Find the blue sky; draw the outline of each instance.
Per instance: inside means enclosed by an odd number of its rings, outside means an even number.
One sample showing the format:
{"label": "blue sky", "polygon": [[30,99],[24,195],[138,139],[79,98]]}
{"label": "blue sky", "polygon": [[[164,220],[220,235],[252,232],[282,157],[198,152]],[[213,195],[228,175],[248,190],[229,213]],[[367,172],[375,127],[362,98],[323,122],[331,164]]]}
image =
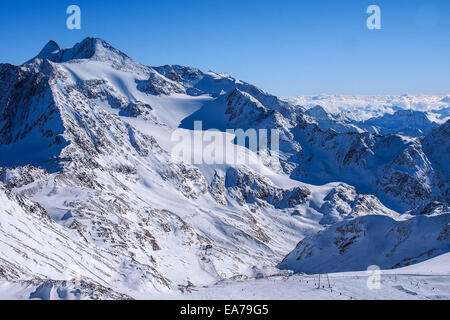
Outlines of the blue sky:
{"label": "blue sky", "polygon": [[[29,1],[25,0],[0,0],[0,61],[19,65],[36,54],[51,38],[64,47],[70,47],[88,36],[101,37],[138,61],[148,65],[181,64],[219,72],[225,72],[279,96],[327,93],[358,94],[396,94],[409,93],[450,94],[450,0],[369,0],[277,0],[155,0],[151,1],[133,0],[122,1],[112,0],[52,0]],[[72,4],[80,5],[82,12],[82,30],[68,30],[66,26],[66,8]],[[366,25],[366,8],[372,4],[380,5],[382,15],[382,30],[367,30]]]}

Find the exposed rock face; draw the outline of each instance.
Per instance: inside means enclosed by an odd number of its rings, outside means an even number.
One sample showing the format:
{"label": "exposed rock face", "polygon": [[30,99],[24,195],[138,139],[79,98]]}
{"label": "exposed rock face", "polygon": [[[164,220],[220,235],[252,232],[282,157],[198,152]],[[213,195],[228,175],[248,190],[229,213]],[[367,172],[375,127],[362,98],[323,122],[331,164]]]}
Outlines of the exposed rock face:
{"label": "exposed rock face", "polygon": [[380,117],[370,119],[358,125],[370,131],[384,135],[395,134],[401,134],[413,137],[418,137],[422,136],[438,126],[439,125],[429,120],[427,116],[424,112],[409,110],[400,110],[392,114],[387,114]]}
{"label": "exposed rock face", "polygon": [[306,119],[298,117],[299,123],[295,134],[303,148],[293,160],[300,164],[291,176],[312,183],[324,183],[335,180],[345,182],[376,195],[382,199],[392,208],[402,212],[410,210],[415,212],[425,206],[430,200],[445,201],[443,195],[446,191],[436,187],[440,185],[436,175],[440,175],[438,166],[433,165],[425,153],[420,139],[407,138],[399,135],[393,135],[385,137],[368,133],[337,133],[333,131],[323,131],[315,124],[310,122]]}
{"label": "exposed rock face", "polygon": [[47,171],[41,168],[37,168],[30,165],[22,167],[8,168],[0,168],[0,181],[7,185],[11,188],[20,188],[24,186],[30,185],[33,183],[42,181],[47,180],[49,176]]}
{"label": "exposed rock face", "polygon": [[[227,102],[227,108],[225,114],[229,115],[229,121],[237,123],[249,123],[255,121],[260,121],[265,115],[268,111],[259,101],[254,98],[249,94],[241,91],[235,88],[226,98]],[[248,117],[247,119],[243,119],[243,117]]]}
{"label": "exposed rock face", "polygon": [[107,62],[115,69],[123,71],[138,71],[142,69],[142,65],[134,61],[124,53],[118,50],[103,40],[98,38],[87,38],[70,49],[61,49],[57,43],[51,40],[36,57],[29,61],[29,63],[38,60],[48,60],[56,63],[75,62],[83,63],[79,60],[86,60],[98,62]]}
{"label": "exposed rock face", "polygon": [[232,196],[234,198],[241,203],[255,203],[263,206],[272,205],[276,208],[280,209],[289,208],[293,208],[298,205],[304,203],[311,193],[309,189],[299,187],[288,190],[279,188],[273,185],[271,181],[264,177],[244,169],[239,169],[231,168],[227,170],[225,180],[225,187]]}
{"label": "exposed rock face", "polygon": [[450,251],[449,231],[449,215],[441,215],[434,217],[418,216],[406,221],[397,221],[385,216],[368,216],[338,223],[328,228],[314,236],[303,240],[298,244],[297,248],[288,255],[278,267],[284,269],[289,269],[296,272],[315,273],[326,273],[365,270],[372,265],[376,265],[383,269],[397,268],[420,262]]}
{"label": "exposed rock face", "polygon": [[209,191],[212,196],[216,201],[217,202],[222,205],[226,205],[227,203],[226,196],[227,190],[225,186],[225,177],[220,176],[217,172],[215,172],[213,180],[210,185],[209,187]]}
{"label": "exposed rock face", "polygon": [[12,288],[22,287],[21,291],[29,293],[28,295],[24,295],[21,299],[59,300],[133,300],[131,297],[121,293],[116,292],[95,282],[82,280],[78,281],[61,281],[39,280],[35,279],[30,281],[19,281],[13,282]]}
{"label": "exposed rock face", "polygon": [[[416,221],[433,221],[432,226],[446,225],[448,214],[448,124],[433,130],[423,138],[412,138],[399,135],[384,136],[343,126],[318,109],[305,114],[303,108],[295,107],[253,86],[226,75],[180,66],[149,67],[141,65],[100,39],[89,38],[69,49],[63,49],[51,41],[36,58],[19,67],[0,64],[0,235],[0,278],[17,281],[41,297],[54,297],[80,291],[87,298],[126,298],[183,287],[186,283],[200,285],[232,277],[269,272],[302,237],[313,234],[331,224],[348,225],[349,236],[364,239],[360,230],[378,214],[382,225],[401,224],[380,218],[388,216],[400,220],[399,215],[386,207],[398,206],[403,211],[422,215]],[[269,148],[257,166],[233,165],[190,165],[174,157],[166,149],[171,131],[187,120],[205,120],[205,130],[210,119],[222,129],[276,129],[280,136],[280,167],[270,167],[267,163],[279,154]],[[428,241],[419,250],[429,246],[433,256],[446,248]],[[399,251],[393,262],[421,260]],[[438,238],[448,240],[448,230],[442,227]],[[297,180],[314,183],[316,187],[289,179],[286,173]]]}
{"label": "exposed rock face", "polygon": [[359,195],[354,187],[345,184],[341,184],[334,188],[325,198],[324,204],[317,210],[325,215],[320,222],[321,224],[330,225],[341,221],[344,219],[351,219],[368,215],[382,215],[394,217],[394,218],[399,216],[398,214],[382,205],[382,204],[374,195]]}
{"label": "exposed rock face", "polygon": [[185,89],[179,84],[175,82],[168,81],[167,78],[162,77],[162,76],[155,72],[156,73],[151,73],[149,79],[145,81],[138,81],[137,88],[141,91],[148,94],[155,95],[166,95],[174,93],[179,93],[181,94],[186,93]]}
{"label": "exposed rock face", "polygon": [[[49,83],[52,72],[50,63],[46,62],[42,64],[43,72],[34,72],[21,67],[15,67],[8,65],[1,65],[0,70],[0,146],[0,166],[26,165],[30,164],[37,165],[58,155],[67,144],[61,135],[64,130],[63,123],[51,91]],[[49,71],[49,76],[43,73]],[[14,148],[8,147],[14,145]]]}
{"label": "exposed rock face", "polygon": [[[272,268],[283,253],[285,244],[294,241],[293,230],[302,230],[301,224],[289,215],[285,217],[290,223],[260,211],[250,212],[244,207],[223,208],[218,212],[208,206],[199,207],[197,203],[204,203],[216,189],[220,204],[225,205],[231,197],[228,193],[220,195],[221,179],[213,188],[198,168],[175,159],[163,149],[149,131],[138,127],[132,120],[155,126],[156,130],[164,130],[168,127],[159,120],[165,116],[162,112],[161,102],[177,99],[166,95],[184,93],[184,88],[153,69],[130,61],[128,57],[101,41],[89,39],[71,49],[63,51],[51,42],[37,58],[20,67],[0,65],[0,133],[0,178],[9,188],[2,185],[1,228],[2,239],[9,239],[0,245],[0,276],[5,279],[27,281],[38,277],[53,292],[76,277],[100,290],[104,287],[112,290],[103,297],[125,297],[133,287],[146,292],[173,290],[188,280],[199,284],[212,282],[238,274],[251,274],[253,265],[262,264]],[[290,192],[281,198],[303,204],[302,192]],[[282,228],[286,225],[290,226],[288,234]],[[213,249],[205,253],[205,246]],[[69,273],[74,268],[76,275]]]}
{"label": "exposed rock face", "polygon": [[343,120],[339,117],[331,114],[325,111],[322,107],[318,105],[305,111],[305,115],[309,116],[311,122],[315,122],[322,130],[327,130],[331,129],[339,133],[348,133],[353,132],[358,133],[362,133],[364,130],[359,127],[346,119]]}
{"label": "exposed rock face", "polygon": [[446,123],[435,129],[425,136],[422,143],[424,153],[429,160],[434,170],[434,180],[432,184],[433,192],[440,196],[436,200],[443,202],[448,206],[450,197],[450,169],[448,164],[450,163],[450,120],[446,122]]}
{"label": "exposed rock face", "polygon": [[[318,184],[340,181],[355,186],[359,193],[373,194],[380,198],[383,204],[402,213],[409,211],[417,214],[431,201],[446,202],[445,192],[449,189],[441,186],[447,184],[448,178],[442,179],[437,162],[432,162],[422,146],[422,138],[413,138],[395,133],[397,128],[401,134],[409,132],[393,126],[391,117],[378,119],[378,124],[386,122],[384,130],[367,130],[364,126],[342,120],[329,114],[321,107],[312,108],[306,111],[277,100],[251,86],[238,82],[227,76],[204,73],[200,71],[176,66],[167,66],[156,69],[185,85],[198,89],[203,87],[203,92],[219,95],[215,101],[182,121],[183,128],[192,129],[194,120],[203,120],[204,129],[216,128],[223,131],[227,128],[238,129],[276,129],[280,137],[280,153],[281,168],[293,178],[307,183]],[[412,126],[418,121],[422,123],[424,132],[430,132],[436,126],[430,122],[426,127],[423,116],[400,111],[392,117],[419,119],[406,124]],[[227,82],[221,94],[214,84]],[[212,122],[209,116],[210,112],[218,113]],[[210,80],[214,75],[216,82]]]}
{"label": "exposed rock face", "polygon": [[[34,279],[40,275],[54,279],[75,278],[81,280],[89,274],[88,270],[98,270],[97,276],[90,278],[100,283],[107,284],[105,276],[112,277],[120,277],[121,271],[119,267],[120,263],[133,263],[131,259],[119,257],[112,252],[95,246],[85,241],[75,232],[70,231],[53,221],[42,206],[16,194],[0,183],[0,195],[2,206],[0,211],[2,223],[0,227],[3,239],[7,239],[7,242],[2,242],[2,255],[0,259],[0,277],[9,280],[19,280]],[[159,277],[162,281],[158,285],[165,285],[163,278],[156,273],[149,265],[142,274],[150,283]]]}
{"label": "exposed rock face", "polygon": [[227,74],[220,74],[209,71],[208,73],[195,68],[173,65],[167,65],[160,67],[155,67],[154,69],[167,78],[177,82],[186,88],[187,93],[192,95],[209,94],[215,97],[217,97],[223,94],[229,94],[236,89],[243,92],[247,93],[264,105],[271,105],[273,109],[278,109],[282,106],[288,106],[288,103],[281,101],[276,97],[261,90],[252,85],[234,78]]}
{"label": "exposed rock face", "polygon": [[433,201],[426,205],[425,208],[418,214],[422,215],[426,215],[430,216],[446,214],[450,213],[450,207],[448,203],[442,203],[437,201]]}

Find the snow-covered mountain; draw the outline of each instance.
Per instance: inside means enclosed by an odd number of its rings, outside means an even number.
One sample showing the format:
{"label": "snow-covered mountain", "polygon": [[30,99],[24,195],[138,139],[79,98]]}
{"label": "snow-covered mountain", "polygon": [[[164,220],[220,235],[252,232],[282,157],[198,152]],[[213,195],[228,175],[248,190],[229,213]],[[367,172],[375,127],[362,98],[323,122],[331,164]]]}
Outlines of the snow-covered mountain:
{"label": "snow-covered mountain", "polygon": [[438,126],[438,124],[430,120],[425,112],[408,110],[400,110],[392,114],[386,114],[380,117],[372,118],[359,124],[363,128],[370,132],[375,132],[384,135],[394,134],[396,133],[413,137],[419,137],[424,135]]}
{"label": "snow-covered mountain", "polygon": [[450,95],[416,95],[404,94],[402,95],[370,96],[358,95],[321,95],[309,96],[287,97],[281,99],[292,104],[302,106],[308,109],[315,107],[319,105],[328,112],[335,115],[341,115],[349,119],[357,121],[364,121],[372,118],[381,117],[387,114],[393,114],[397,111],[406,110],[424,112],[431,121],[441,124],[450,119]]}
{"label": "snow-covered mountain", "polygon": [[[0,278],[16,283],[31,297],[110,298],[147,298],[193,286],[209,285],[225,279],[256,276],[280,272],[276,267],[301,239],[314,237],[319,230],[374,215],[399,221],[411,219],[411,213],[436,217],[436,225],[448,223],[449,178],[448,165],[448,122],[430,130],[425,136],[413,137],[392,133],[369,132],[350,122],[346,123],[318,109],[312,111],[289,103],[228,75],[179,66],[148,67],[135,61],[103,40],[88,38],[69,49],[62,49],[51,40],[37,56],[21,66],[0,64]],[[256,163],[191,164],[170,153],[174,145],[171,136],[176,129],[193,135],[194,121],[203,120],[203,130],[216,128],[238,158],[254,157]],[[279,154],[270,149],[261,157],[237,144],[223,130],[238,129],[277,129],[280,136],[280,164],[276,165],[269,161]],[[411,251],[404,251],[399,259],[411,259]],[[193,154],[204,151],[193,147]],[[430,258],[442,252],[437,249]]]}
{"label": "snow-covered mountain", "polygon": [[[321,184],[333,181],[342,181],[354,186],[361,192],[377,195],[383,203],[389,207],[402,213],[409,211],[413,213],[419,211],[431,201],[438,201],[448,204],[448,179],[443,177],[441,168],[431,161],[432,154],[424,150],[423,141],[427,141],[428,137],[434,136],[434,132],[443,132],[446,137],[449,121],[422,138],[413,138],[397,134],[385,136],[365,132],[361,133],[347,132],[339,133],[332,129],[322,130],[317,123],[306,118],[298,117],[298,124],[294,131],[295,137],[302,147],[301,151],[292,158],[299,164],[292,173],[290,177],[314,184]],[[442,144],[438,147],[441,151],[442,156],[438,156],[439,160],[447,153],[449,146],[449,139],[441,139]]]}
{"label": "snow-covered mountain", "polygon": [[312,237],[302,240],[293,252],[288,255],[279,266],[285,268],[296,272],[315,273],[330,273],[362,270],[373,264],[383,269],[392,269],[406,266],[424,261],[431,257],[447,253],[450,249],[450,220],[448,214],[433,217],[419,216],[403,221],[397,221],[386,216],[369,216],[357,218],[353,220],[338,223]]}
{"label": "snow-covered mountain", "polygon": [[423,136],[433,129],[439,126],[439,124],[429,119],[431,118],[427,112],[410,110],[400,110],[396,111],[392,114],[386,113],[381,116],[372,117],[364,121],[354,120],[344,113],[335,114],[327,112],[322,106],[318,105],[305,110],[305,114],[311,117],[311,120],[317,123],[319,127],[323,130],[331,129],[339,133],[352,132],[367,132],[382,135],[400,134],[412,137],[419,137]]}

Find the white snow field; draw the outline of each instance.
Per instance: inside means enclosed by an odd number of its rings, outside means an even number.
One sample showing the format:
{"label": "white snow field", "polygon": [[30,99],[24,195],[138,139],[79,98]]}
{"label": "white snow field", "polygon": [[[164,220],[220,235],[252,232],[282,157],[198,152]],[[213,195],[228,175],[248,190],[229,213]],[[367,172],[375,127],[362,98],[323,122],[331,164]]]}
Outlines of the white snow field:
{"label": "white snow field", "polygon": [[[0,299],[383,299],[448,299],[450,291],[449,168],[449,125],[445,113],[448,97],[391,97],[389,110],[384,107],[388,98],[366,97],[362,103],[373,103],[376,107],[361,111],[356,100],[350,103],[354,116],[334,115],[343,98],[326,97],[320,109],[310,104],[318,100],[282,100],[228,75],[179,66],[148,67],[136,62],[101,39],[88,38],[69,49],[62,49],[54,42],[49,42],[38,56],[21,66],[0,64]],[[214,134],[234,156],[223,163],[191,163],[188,159],[205,155],[208,145],[193,145],[187,159],[171,152],[179,143],[171,137],[174,132],[192,137],[200,133],[193,130],[194,121],[203,121],[203,130],[218,129]],[[256,153],[234,143],[234,136],[225,129],[276,129],[280,137],[279,151],[269,148]],[[381,290],[368,290],[366,269],[374,263],[388,270],[381,272]],[[397,99],[418,107],[419,113],[406,113],[396,109]],[[326,288],[314,289],[319,277],[316,273],[322,273],[321,282]]]}
{"label": "white snow field", "polygon": [[[366,272],[353,272],[326,274],[320,275],[320,287],[319,283],[319,275],[276,275],[255,279],[235,279],[223,280],[213,285],[207,286],[181,286],[175,291],[169,294],[148,295],[145,299],[177,300],[316,300],[383,300],[387,299],[408,300],[450,300],[450,253],[448,253],[418,264],[394,270],[381,270],[379,279],[380,286],[376,288],[368,287],[369,277],[373,275]],[[30,295],[36,299],[78,299],[87,297],[68,285],[61,287],[44,286],[38,291],[36,285],[30,282],[16,282],[0,281],[0,299],[12,300],[29,299]],[[112,299],[121,297],[112,295],[107,297]]]}
{"label": "white snow field", "polygon": [[[415,265],[393,270],[382,270],[380,274],[380,284],[379,288],[368,287],[369,277],[373,275],[366,272],[353,272],[324,274],[320,275],[320,288],[319,284],[319,275],[294,275],[276,276],[246,280],[225,280],[213,286],[191,288],[175,298],[179,299],[254,300],[348,300],[352,299],[361,300],[381,300],[388,299],[409,300],[415,299],[450,300],[450,254],[448,253]],[[173,296],[164,298],[173,299]]]}

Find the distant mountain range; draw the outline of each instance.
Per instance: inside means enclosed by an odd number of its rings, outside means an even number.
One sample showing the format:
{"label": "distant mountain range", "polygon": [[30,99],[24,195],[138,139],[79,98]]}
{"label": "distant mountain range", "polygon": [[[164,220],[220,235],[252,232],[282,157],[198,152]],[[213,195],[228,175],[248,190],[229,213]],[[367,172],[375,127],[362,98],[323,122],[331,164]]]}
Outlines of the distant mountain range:
{"label": "distant mountain range", "polygon": [[446,122],[450,117],[450,95],[418,95],[405,94],[401,95],[369,96],[371,95],[323,95],[309,96],[287,97],[281,99],[295,105],[301,105],[308,109],[317,106],[321,106],[329,113],[342,116],[352,120],[363,121],[373,118],[380,117],[387,114],[393,114],[397,111],[405,110],[412,111],[419,111],[425,113],[430,120],[441,124]]}

